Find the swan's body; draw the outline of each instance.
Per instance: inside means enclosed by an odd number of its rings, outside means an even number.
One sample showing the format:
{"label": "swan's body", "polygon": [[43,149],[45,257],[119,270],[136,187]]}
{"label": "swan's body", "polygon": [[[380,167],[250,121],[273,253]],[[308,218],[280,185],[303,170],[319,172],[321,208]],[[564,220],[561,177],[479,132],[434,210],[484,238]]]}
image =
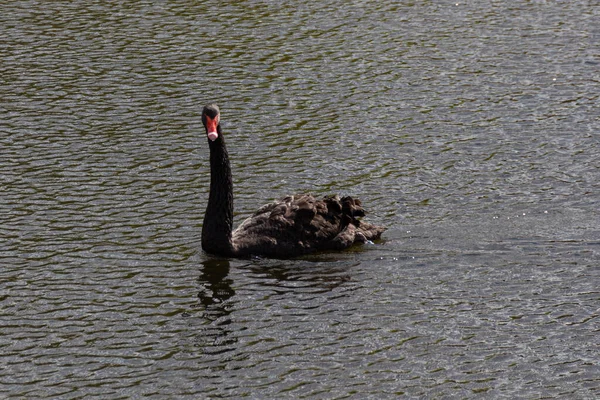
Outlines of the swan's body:
{"label": "swan's body", "polygon": [[211,179],[210,192],[202,232],[202,247],[208,253],[231,257],[264,256],[283,258],[293,257],[321,250],[341,250],[354,244],[378,239],[386,228],[357,220],[365,214],[359,200],[348,197],[329,196],[319,199],[309,194],[302,194],[286,197],[262,207],[240,225],[236,230],[232,232],[233,212],[233,188],[229,160],[222,132],[219,124],[220,118],[219,109],[215,104],[204,107],[202,118],[206,130],[210,151]]}

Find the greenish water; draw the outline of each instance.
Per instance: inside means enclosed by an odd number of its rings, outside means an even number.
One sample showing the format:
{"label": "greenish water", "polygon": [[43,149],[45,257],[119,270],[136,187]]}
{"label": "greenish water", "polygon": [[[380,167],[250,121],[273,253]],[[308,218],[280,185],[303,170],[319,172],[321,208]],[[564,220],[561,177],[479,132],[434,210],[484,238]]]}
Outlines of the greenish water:
{"label": "greenish water", "polygon": [[[308,3],[274,2],[55,2],[15,1],[1,7],[0,173],[0,398],[246,398],[375,399],[406,397],[449,398],[597,398],[600,385],[597,340],[600,311],[599,147],[600,37],[595,2],[325,2]],[[237,222],[271,199],[301,191],[348,194],[361,198],[371,221],[389,226],[382,243],[298,260],[218,260],[203,253],[199,245],[202,219],[208,194],[208,149],[199,117],[203,104],[218,102],[233,164]]]}

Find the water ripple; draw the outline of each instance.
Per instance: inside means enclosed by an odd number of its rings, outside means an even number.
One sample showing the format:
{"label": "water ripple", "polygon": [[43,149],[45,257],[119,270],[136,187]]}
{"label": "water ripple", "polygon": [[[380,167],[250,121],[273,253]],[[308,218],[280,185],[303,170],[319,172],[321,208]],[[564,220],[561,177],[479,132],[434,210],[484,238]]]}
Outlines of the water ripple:
{"label": "water ripple", "polygon": [[[458,2],[325,2],[298,5],[260,1],[183,3],[127,2],[117,4],[15,1],[3,7],[0,24],[3,67],[0,95],[0,214],[1,396],[9,398],[249,397],[272,398],[521,397],[596,398],[598,391],[599,245],[597,108],[599,90],[597,9],[588,1],[485,4]],[[383,242],[340,254],[323,254],[299,260],[218,260],[200,252],[200,234],[208,187],[208,150],[199,117],[203,103],[219,102],[234,173],[237,223],[260,205],[282,195],[305,190],[320,194],[336,192],[361,197],[372,221],[389,225]]]}

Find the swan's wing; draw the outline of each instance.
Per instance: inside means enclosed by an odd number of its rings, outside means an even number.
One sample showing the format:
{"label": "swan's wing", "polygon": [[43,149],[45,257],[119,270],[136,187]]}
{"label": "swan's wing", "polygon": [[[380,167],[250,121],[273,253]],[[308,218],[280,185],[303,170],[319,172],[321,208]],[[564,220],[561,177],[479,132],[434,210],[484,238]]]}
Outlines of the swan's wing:
{"label": "swan's wing", "polygon": [[308,193],[286,197],[262,207],[250,217],[243,222],[233,233],[233,242],[237,252],[241,254],[262,254],[286,257],[308,253],[316,250],[333,249],[341,249],[349,246],[358,241],[374,240],[380,236],[383,228],[360,222],[357,218],[365,214],[360,202],[349,197],[327,196],[322,199],[318,199]]}

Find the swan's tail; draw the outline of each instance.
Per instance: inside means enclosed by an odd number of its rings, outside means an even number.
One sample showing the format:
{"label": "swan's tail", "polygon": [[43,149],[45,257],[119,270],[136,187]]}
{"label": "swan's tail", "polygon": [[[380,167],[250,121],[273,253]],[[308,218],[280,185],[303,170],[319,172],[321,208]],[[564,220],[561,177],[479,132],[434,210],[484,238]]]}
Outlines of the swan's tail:
{"label": "swan's tail", "polygon": [[364,217],[366,213],[359,199],[355,199],[349,196],[344,197],[340,199],[338,196],[329,196],[324,199],[330,210],[340,210],[342,214],[342,222],[344,226],[342,230],[333,241],[338,243],[339,248],[344,248],[356,243],[364,243],[379,239],[381,235],[386,229],[385,227],[376,225],[362,221],[358,218]]}

